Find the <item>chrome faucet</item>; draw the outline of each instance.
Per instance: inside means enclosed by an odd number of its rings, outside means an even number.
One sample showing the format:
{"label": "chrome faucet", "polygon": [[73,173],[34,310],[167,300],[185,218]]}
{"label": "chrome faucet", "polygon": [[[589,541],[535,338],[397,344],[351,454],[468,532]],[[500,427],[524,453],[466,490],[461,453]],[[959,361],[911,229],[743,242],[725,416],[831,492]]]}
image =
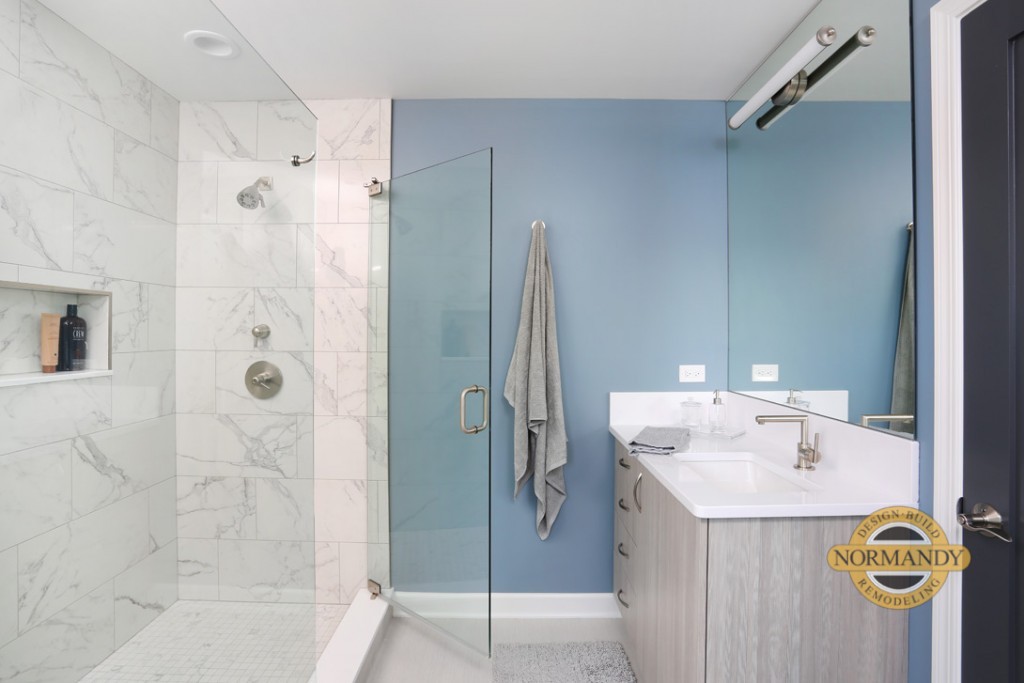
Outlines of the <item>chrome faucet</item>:
{"label": "chrome faucet", "polygon": [[796,422],[800,424],[801,430],[800,441],[797,445],[797,452],[798,462],[794,465],[795,469],[803,471],[811,471],[815,469],[814,464],[820,462],[821,454],[819,447],[820,433],[815,433],[813,447],[808,441],[809,432],[807,415],[760,415],[755,417],[756,424]]}

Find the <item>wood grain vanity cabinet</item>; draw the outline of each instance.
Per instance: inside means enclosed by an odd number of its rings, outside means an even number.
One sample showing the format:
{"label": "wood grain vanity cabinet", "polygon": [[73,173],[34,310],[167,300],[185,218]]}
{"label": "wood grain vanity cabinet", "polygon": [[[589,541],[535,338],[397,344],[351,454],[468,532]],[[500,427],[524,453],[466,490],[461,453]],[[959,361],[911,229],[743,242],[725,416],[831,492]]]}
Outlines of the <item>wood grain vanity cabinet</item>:
{"label": "wood grain vanity cabinet", "polygon": [[859,595],[847,575],[830,570],[825,561],[829,546],[847,543],[860,517],[705,519],[695,517],[633,457],[620,444],[616,446],[614,584],[627,632],[627,649],[639,683],[738,683],[742,682],[871,683],[904,682],[907,676],[907,612],[878,608]]}

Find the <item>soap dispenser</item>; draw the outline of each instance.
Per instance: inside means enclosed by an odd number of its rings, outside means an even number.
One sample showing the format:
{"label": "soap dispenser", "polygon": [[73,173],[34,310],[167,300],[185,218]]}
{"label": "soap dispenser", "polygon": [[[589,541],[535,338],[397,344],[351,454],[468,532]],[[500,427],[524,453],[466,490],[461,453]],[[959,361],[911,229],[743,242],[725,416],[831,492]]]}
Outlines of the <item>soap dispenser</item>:
{"label": "soap dispenser", "polygon": [[726,406],[722,401],[719,390],[715,390],[712,403],[709,407],[709,426],[711,433],[722,434],[726,432],[726,425],[727,419]]}
{"label": "soap dispenser", "polygon": [[801,390],[791,389],[789,391],[789,395],[786,400],[786,403],[796,408],[805,410],[809,408],[810,404],[808,401],[798,398],[796,394],[802,394]]}

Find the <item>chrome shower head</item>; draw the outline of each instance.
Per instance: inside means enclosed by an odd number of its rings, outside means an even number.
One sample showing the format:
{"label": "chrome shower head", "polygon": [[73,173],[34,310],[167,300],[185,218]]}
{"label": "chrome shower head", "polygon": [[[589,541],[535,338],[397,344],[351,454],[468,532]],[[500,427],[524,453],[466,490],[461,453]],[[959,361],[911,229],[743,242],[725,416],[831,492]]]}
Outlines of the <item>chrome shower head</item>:
{"label": "chrome shower head", "polygon": [[271,177],[260,177],[251,185],[244,188],[237,194],[236,199],[239,205],[243,208],[250,210],[265,207],[264,199],[261,191],[269,191],[273,189],[273,181]]}

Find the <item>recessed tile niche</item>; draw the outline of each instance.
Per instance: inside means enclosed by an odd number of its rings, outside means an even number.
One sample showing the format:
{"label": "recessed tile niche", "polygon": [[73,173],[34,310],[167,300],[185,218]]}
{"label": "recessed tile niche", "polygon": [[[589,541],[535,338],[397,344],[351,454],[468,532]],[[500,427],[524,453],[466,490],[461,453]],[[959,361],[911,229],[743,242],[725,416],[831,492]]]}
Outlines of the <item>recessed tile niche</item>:
{"label": "recessed tile niche", "polygon": [[[4,281],[0,281],[0,387],[108,376],[112,374],[110,349],[111,327],[111,292],[107,291],[60,288]],[[65,315],[68,304],[77,304],[78,315],[86,321],[88,332],[86,370],[74,372],[42,373],[40,358],[40,335],[41,313]]]}

